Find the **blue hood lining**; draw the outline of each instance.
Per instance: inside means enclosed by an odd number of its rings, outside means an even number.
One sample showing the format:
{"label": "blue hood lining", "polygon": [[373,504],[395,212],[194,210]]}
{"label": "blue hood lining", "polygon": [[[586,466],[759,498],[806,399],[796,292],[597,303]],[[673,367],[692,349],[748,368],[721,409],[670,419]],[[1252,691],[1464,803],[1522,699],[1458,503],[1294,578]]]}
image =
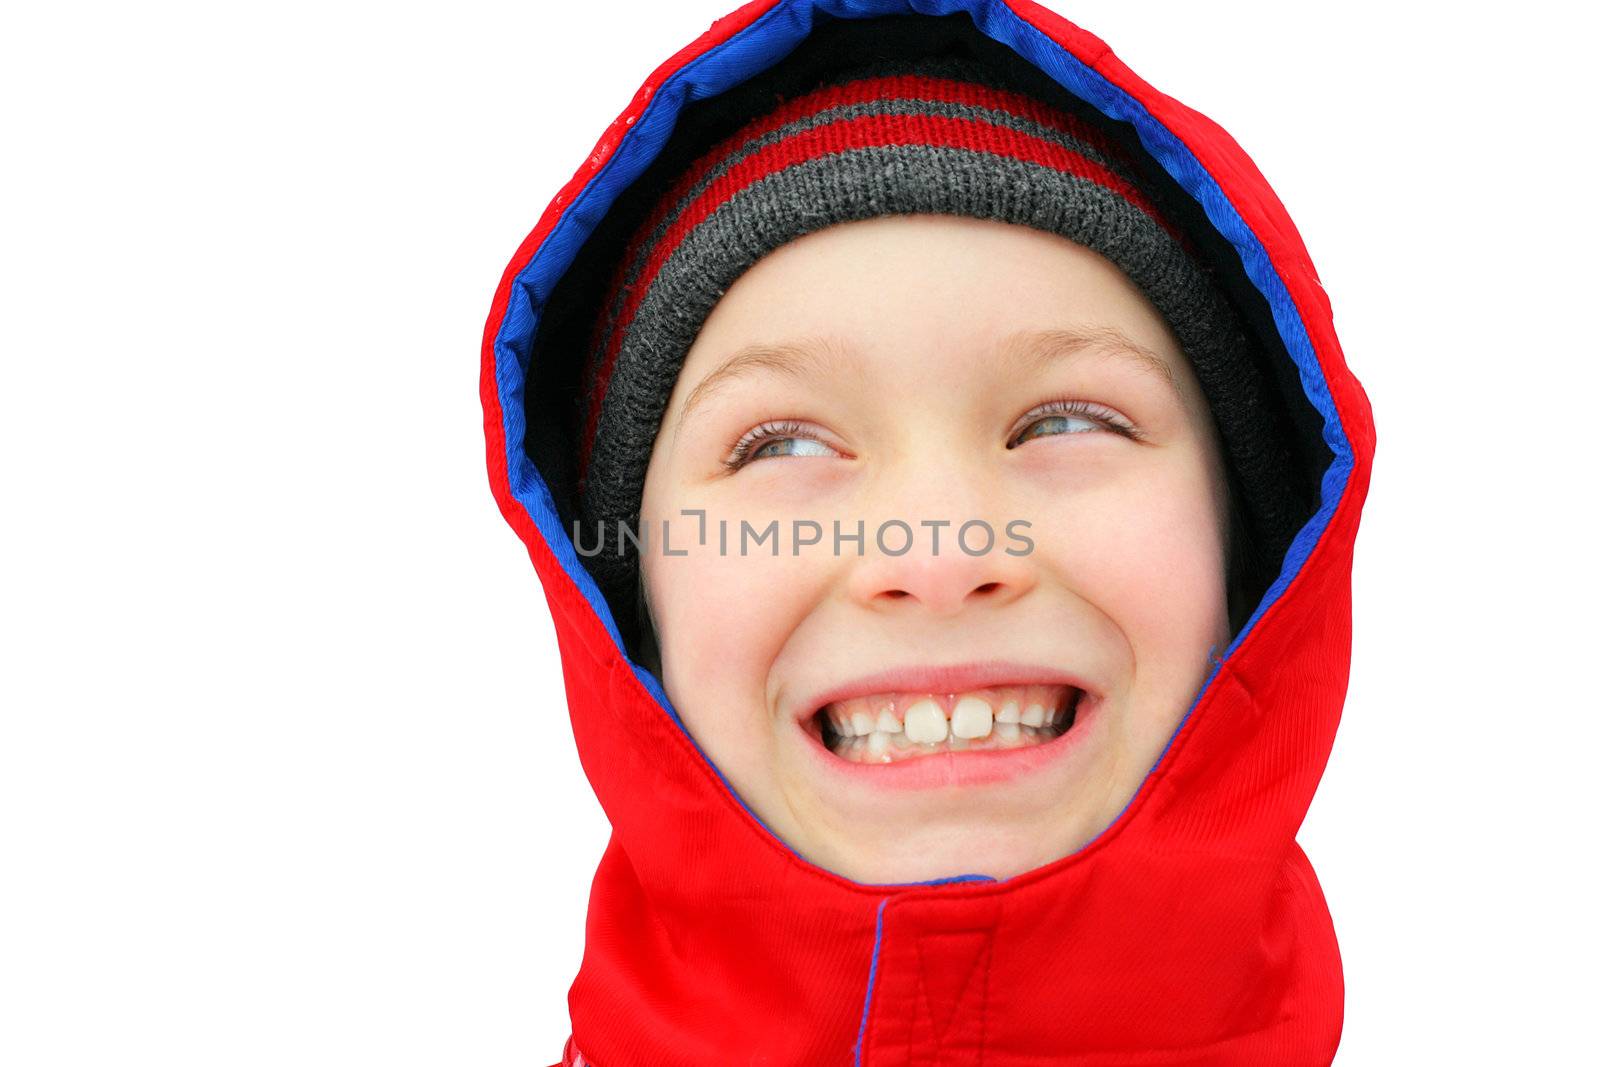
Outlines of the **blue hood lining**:
{"label": "blue hood lining", "polygon": [[[1133,98],[997,0],[783,0],[728,40],[695,58],[664,81],[603,166],[579,192],[516,278],[494,343],[496,388],[503,419],[507,469],[512,496],[526,509],[555,558],[574,581],[642,685],[654,697],[749,815],[770,832],[692,738],[655,675],[627,657],[622,636],[605,597],[579,558],[548,487],[526,451],[525,380],[540,313],[569,266],[619,195],[651,164],[671,134],[685,104],[715,96],[776,64],[811,33],[816,13],[849,19],[915,14],[936,16],[967,13],[981,33],[1003,44],[1109,118],[1130,123],[1146,151],[1202,206],[1209,221],[1236,248],[1248,277],[1265,298],[1304,393],[1322,419],[1321,437],[1333,457],[1321,476],[1318,508],[1292,541],[1278,575],[1220,658],[1214,656],[1204,684],[1150,770],[1157,769],[1221,666],[1300,571],[1341,500],[1353,465],[1353,454],[1302,319],[1259,239],[1239,216],[1218,185],[1185,145]],[[971,874],[923,882],[883,884],[882,888],[996,880],[987,875]]]}

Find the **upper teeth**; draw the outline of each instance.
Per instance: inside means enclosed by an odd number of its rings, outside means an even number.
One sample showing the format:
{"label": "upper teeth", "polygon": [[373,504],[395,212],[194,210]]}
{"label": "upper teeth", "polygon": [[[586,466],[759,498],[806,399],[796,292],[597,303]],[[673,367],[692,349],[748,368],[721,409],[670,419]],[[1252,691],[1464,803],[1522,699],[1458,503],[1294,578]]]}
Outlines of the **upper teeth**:
{"label": "upper teeth", "polygon": [[1062,724],[1074,689],[1068,686],[1003,686],[978,693],[946,694],[943,698],[930,694],[883,694],[837,702],[824,709],[834,729],[842,738],[904,732],[908,741],[919,743],[939,743],[951,736],[969,740],[987,737],[996,723],[1036,727]]}

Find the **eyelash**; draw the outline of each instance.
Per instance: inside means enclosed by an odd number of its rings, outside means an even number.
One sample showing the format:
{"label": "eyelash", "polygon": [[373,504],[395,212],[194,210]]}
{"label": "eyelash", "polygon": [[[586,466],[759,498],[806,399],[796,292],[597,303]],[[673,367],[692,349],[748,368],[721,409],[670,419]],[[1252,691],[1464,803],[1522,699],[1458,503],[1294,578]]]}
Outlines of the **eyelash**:
{"label": "eyelash", "polygon": [[[1110,431],[1136,441],[1142,440],[1147,436],[1144,431],[1125,421],[1110,409],[1096,403],[1074,399],[1058,399],[1047,402],[1030,412],[1027,419],[1018,431],[1018,435],[1032,428],[1036,423],[1053,416],[1074,415],[1086,417],[1098,422]],[[1016,447],[1008,443],[1007,449]]]}
{"label": "eyelash", "polygon": [[[1045,418],[1062,415],[1076,415],[1091,418],[1113,432],[1133,440],[1142,440],[1146,436],[1144,431],[1123,421],[1108,409],[1095,403],[1073,399],[1058,399],[1046,403],[1033,410],[1017,433],[1024,433]],[[746,432],[732,447],[729,457],[721,462],[728,472],[736,471],[748,462],[747,457],[768,441],[789,438],[802,438],[822,442],[820,437],[807,432],[805,425],[788,419],[759,424]],[[1017,447],[1008,443],[1007,449]]]}
{"label": "eyelash", "polygon": [[773,440],[795,437],[821,441],[817,436],[806,432],[803,424],[788,420],[761,423],[745,433],[734,445],[728,458],[722,461],[723,467],[730,473],[745,465],[747,456],[759,446]]}

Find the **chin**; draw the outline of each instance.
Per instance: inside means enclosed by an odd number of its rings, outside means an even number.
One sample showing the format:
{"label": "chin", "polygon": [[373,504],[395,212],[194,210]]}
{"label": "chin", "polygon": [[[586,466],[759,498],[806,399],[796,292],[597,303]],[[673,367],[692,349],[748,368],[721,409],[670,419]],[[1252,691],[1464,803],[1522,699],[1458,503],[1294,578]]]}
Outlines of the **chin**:
{"label": "chin", "polygon": [[1062,820],[1043,831],[1036,823],[1006,826],[989,819],[965,825],[939,824],[905,834],[879,834],[836,843],[819,851],[825,867],[858,883],[873,885],[917,883],[978,875],[997,880],[1005,880],[1049,864],[1080,849],[1096,835]]}

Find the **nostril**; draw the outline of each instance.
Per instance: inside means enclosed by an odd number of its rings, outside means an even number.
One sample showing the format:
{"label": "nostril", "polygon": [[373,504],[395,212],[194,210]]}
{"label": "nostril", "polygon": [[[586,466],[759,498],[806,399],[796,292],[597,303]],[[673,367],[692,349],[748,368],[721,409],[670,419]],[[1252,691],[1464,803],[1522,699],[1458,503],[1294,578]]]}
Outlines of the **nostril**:
{"label": "nostril", "polygon": [[975,592],[980,593],[988,593],[998,588],[1000,583],[994,581],[990,581],[981,585],[976,588]]}

